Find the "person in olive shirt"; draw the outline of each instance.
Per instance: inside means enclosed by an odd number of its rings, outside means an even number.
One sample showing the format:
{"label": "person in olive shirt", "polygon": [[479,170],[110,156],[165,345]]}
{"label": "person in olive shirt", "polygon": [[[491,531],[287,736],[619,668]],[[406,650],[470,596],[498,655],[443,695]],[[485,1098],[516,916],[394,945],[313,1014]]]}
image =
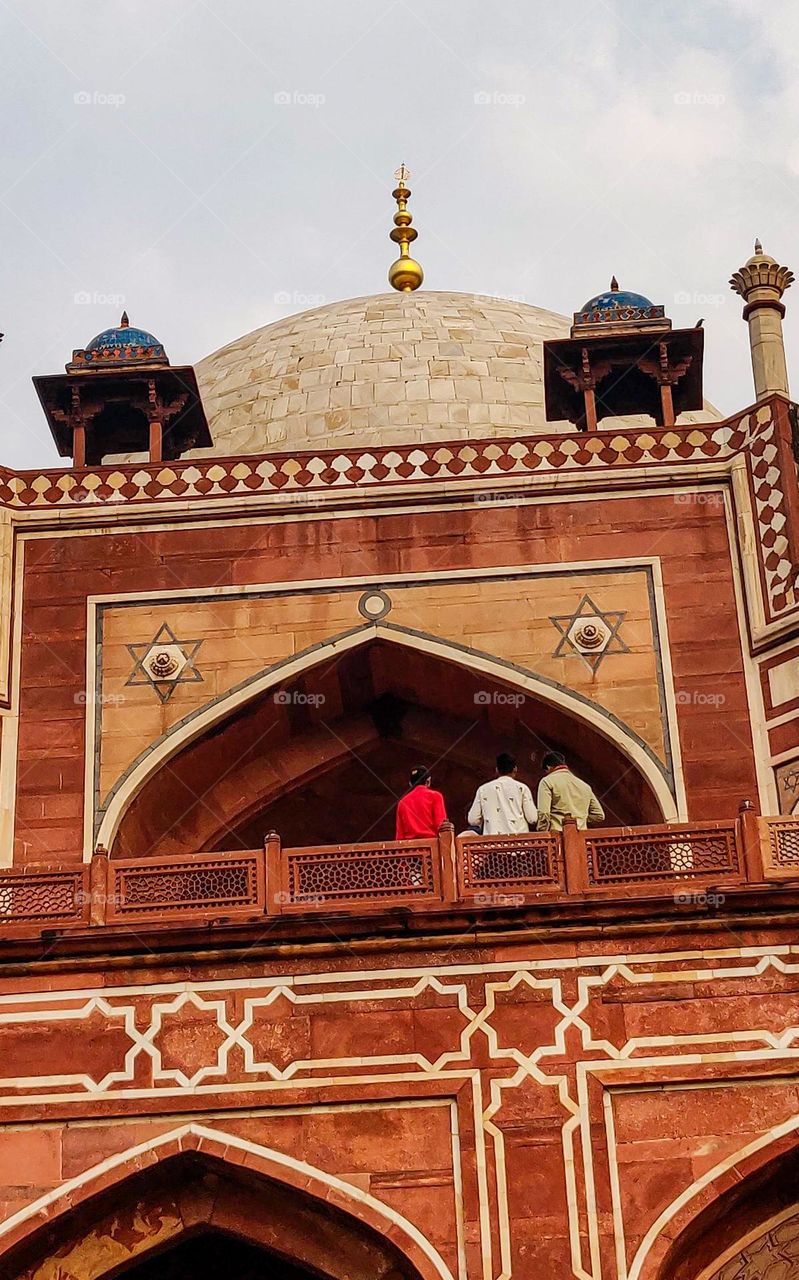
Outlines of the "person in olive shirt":
{"label": "person in olive shirt", "polygon": [[537,830],[562,831],[564,818],[575,817],[579,829],[585,829],[590,825],[596,825],[604,821],[605,814],[603,809],[590,786],[572,773],[566,762],[565,756],[552,750],[545,755],[542,762],[545,773],[539,785],[537,799],[538,818]]}

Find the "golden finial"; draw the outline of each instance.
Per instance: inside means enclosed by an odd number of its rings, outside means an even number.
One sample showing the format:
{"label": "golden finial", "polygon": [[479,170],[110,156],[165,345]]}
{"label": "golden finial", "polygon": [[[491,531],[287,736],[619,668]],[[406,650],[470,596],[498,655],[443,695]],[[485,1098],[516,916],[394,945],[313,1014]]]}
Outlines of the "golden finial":
{"label": "golden finial", "polygon": [[409,246],[417,237],[418,233],[412,226],[412,216],[407,209],[407,201],[411,193],[406,181],[411,175],[404,162],[394,174],[398,184],[392,194],[397,203],[397,210],[393,219],[395,225],[389,236],[399,246],[400,257],[389,268],[388,277],[390,285],[398,291],[409,292],[416,290],[423,282],[423,271],[421,266],[409,253]]}

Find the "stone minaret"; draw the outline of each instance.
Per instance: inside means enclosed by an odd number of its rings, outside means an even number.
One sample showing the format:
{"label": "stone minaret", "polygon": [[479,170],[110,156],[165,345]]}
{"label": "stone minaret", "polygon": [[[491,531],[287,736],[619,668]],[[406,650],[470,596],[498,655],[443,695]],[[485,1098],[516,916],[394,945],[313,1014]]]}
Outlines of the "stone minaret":
{"label": "stone minaret", "polygon": [[780,265],[771,257],[763,252],[760,242],[755,240],[754,255],[731,277],[730,286],[744,298],[743,318],[748,322],[751,354],[756,397],[758,400],[774,392],[789,393],[782,324],[785,308],[780,298],[795,279],[792,271]]}

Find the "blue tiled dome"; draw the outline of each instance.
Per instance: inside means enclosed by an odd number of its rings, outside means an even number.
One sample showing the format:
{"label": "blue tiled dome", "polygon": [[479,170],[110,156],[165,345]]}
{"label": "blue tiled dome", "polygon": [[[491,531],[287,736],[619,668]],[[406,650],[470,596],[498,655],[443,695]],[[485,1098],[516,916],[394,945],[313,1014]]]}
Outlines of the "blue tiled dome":
{"label": "blue tiled dome", "polygon": [[109,353],[132,347],[155,348],[163,352],[162,344],[151,334],[139,328],[128,326],[126,327],[113,327],[101,332],[90,341],[85,348],[86,352]]}
{"label": "blue tiled dome", "polygon": [[164,347],[155,336],[144,330],[130,326],[127,315],[123,313],[119,326],[110,328],[95,336],[85,348],[74,352],[72,364],[67,368],[103,368],[128,365],[140,363],[165,365],[169,364]]}
{"label": "blue tiled dome", "polygon": [[612,290],[600,294],[586,302],[581,309],[582,312],[616,310],[620,308],[626,308],[647,309],[652,308],[654,304],[644,296],[630,291]]}

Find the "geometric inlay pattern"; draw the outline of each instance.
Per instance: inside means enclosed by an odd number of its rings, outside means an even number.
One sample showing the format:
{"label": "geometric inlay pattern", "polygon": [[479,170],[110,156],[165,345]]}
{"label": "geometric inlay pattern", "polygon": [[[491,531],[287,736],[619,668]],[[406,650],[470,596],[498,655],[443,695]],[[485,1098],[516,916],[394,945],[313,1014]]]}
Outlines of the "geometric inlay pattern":
{"label": "geometric inlay pattern", "polygon": [[153,687],[162,703],[168,701],[178,684],[182,683],[202,681],[203,677],[193,662],[204,640],[191,640],[179,641],[167,624],[163,624],[151,642],[131,644],[126,646],[135,663],[129,679],[125,682],[128,686],[148,684]]}
{"label": "geometric inlay pattern", "polygon": [[[741,981],[792,990],[799,968],[799,946],[781,945],[616,955],[606,946],[596,955],[482,961],[479,951],[427,963],[412,957],[371,968],[325,959],[326,971],[309,971],[295,962],[281,974],[254,974],[232,984],[229,978],[163,981],[148,988],[105,983],[99,987],[0,994],[0,1029],[7,1052],[28,1041],[33,1030],[45,1028],[49,1046],[24,1079],[0,1079],[0,1105],[15,1105],[15,1118],[52,1102],[60,1108],[134,1099],[158,1101],[159,1111],[193,1109],[204,1095],[217,1107],[222,1087],[229,1107],[237,1094],[251,1107],[256,1094],[264,1105],[325,1097],[331,1082],[359,1101],[372,1082],[390,1091],[385,1097],[410,1097],[413,1082],[459,1094],[465,1114],[478,1135],[480,1156],[478,1239],[485,1253],[487,1277],[509,1276],[512,1263],[504,1121],[513,1118],[514,1090],[547,1090],[547,1115],[557,1115],[563,1156],[561,1173],[570,1222],[569,1260],[575,1277],[598,1280],[600,1213],[594,1177],[579,1178],[580,1158],[592,1159],[593,1091],[581,1082],[621,1077],[659,1085],[672,1077],[675,1060],[689,1073],[698,1065],[725,1073],[744,1062],[794,1064],[799,1050],[799,1026],[777,1013],[771,1001],[744,1003],[734,998]],[[335,1014],[356,1023],[373,1011],[398,1012],[390,1044],[327,1042],[316,1057],[302,1039],[285,1055],[261,1031],[282,1006],[301,1020]],[[682,1027],[652,1023],[642,1034],[607,1016],[605,995],[664,986],[664,1010],[699,986],[725,1006],[720,1020],[714,1015]],[[628,1217],[616,1203],[612,1218],[617,1257],[639,1248],[629,1274],[638,1276],[651,1241],[637,1211]],[[445,1036],[427,1040],[409,1009],[427,1016],[432,1008],[448,1011]],[[102,1068],[97,1067],[97,1017],[112,1031]],[[176,1027],[217,1026],[215,1036],[174,1036]],[[772,1247],[793,1249],[790,1235],[771,1224]],[[605,1133],[618,1187],[618,1158],[608,1113]],[[510,1015],[530,1011],[547,1010],[548,1021]],[[490,1091],[479,1085],[488,1063]],[[752,1280],[760,1273],[749,1270],[731,1273]],[[15,1222],[0,1222],[0,1237]],[[783,1277],[766,1269],[768,1280]]]}
{"label": "geometric inlay pattern", "polygon": [[799,1214],[775,1226],[726,1262],[714,1276],[712,1280],[789,1280],[799,1274]]}
{"label": "geometric inlay pattern", "polygon": [[799,813],[799,760],[793,760],[776,768],[775,772],[779,802],[779,812],[785,814]]}
{"label": "geometric inlay pattern", "polygon": [[576,656],[582,658],[592,671],[596,671],[606,656],[611,653],[628,653],[629,649],[618,633],[626,612],[603,612],[586,593],[572,614],[563,616],[551,616],[550,620],[562,635],[553,653],[553,657]]}

